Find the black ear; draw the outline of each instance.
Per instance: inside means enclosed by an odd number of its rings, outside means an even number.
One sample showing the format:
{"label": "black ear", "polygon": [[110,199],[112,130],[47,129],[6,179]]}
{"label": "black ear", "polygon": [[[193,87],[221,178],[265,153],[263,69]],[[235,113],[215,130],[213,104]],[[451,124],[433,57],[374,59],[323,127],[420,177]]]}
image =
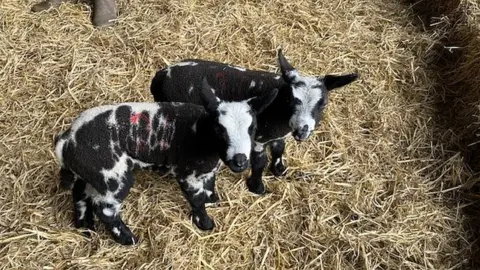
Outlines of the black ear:
{"label": "black ear", "polygon": [[326,75],[322,80],[328,91],[330,91],[336,88],[342,87],[355,81],[359,76],[357,72],[345,75]]}
{"label": "black ear", "polygon": [[217,109],[218,105],[220,101],[215,95],[213,91],[213,90],[208,83],[207,79],[204,77],[202,80],[201,98],[204,107],[208,113],[214,113]]}
{"label": "black ear", "polygon": [[281,48],[278,51],[278,59],[282,75],[285,81],[289,82],[293,79],[292,77],[287,75],[290,71],[294,71],[295,69],[287,60],[284,56]]}
{"label": "black ear", "polygon": [[259,114],[269,106],[276,97],[278,93],[278,89],[275,88],[275,89],[260,96],[255,97],[248,100],[248,103],[251,107],[256,113],[257,114]]}

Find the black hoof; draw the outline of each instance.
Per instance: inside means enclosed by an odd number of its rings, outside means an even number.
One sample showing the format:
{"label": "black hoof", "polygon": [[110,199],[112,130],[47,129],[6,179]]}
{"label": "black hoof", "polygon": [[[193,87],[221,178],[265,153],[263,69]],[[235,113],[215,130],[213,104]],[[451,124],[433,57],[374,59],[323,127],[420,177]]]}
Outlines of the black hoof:
{"label": "black hoof", "polygon": [[193,219],[193,221],[196,226],[200,229],[205,231],[209,231],[213,229],[215,225],[214,224],[213,220],[207,215],[203,215],[201,216],[199,215],[195,216],[194,214]]}
{"label": "black hoof", "polygon": [[137,244],[139,241],[139,239],[133,235],[127,236],[129,235],[122,235],[118,237],[113,238],[115,239],[114,240],[122,245],[128,246]]}
{"label": "black hoof", "polygon": [[138,243],[139,239],[133,235],[133,234],[128,227],[124,224],[122,224],[115,226],[111,227],[110,231],[112,236],[115,241],[123,245],[134,245]]}
{"label": "black hoof", "polygon": [[286,173],[286,167],[281,163],[280,163],[277,165],[273,164],[270,166],[270,170],[273,175],[277,177],[284,176]]}
{"label": "black hoof", "polygon": [[250,177],[249,177],[246,182],[248,190],[253,193],[261,195],[265,194],[266,190],[265,191],[265,187],[261,179],[259,180],[254,179]]}

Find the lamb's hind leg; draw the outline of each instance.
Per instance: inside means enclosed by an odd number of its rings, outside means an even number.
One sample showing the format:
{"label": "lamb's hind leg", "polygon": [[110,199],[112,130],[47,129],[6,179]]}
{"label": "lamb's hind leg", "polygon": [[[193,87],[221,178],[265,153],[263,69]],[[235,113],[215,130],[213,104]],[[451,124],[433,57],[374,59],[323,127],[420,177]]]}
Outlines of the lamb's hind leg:
{"label": "lamb's hind leg", "polygon": [[193,173],[185,177],[181,177],[177,176],[177,181],[178,181],[187,201],[188,201],[192,208],[192,215],[194,224],[199,228],[203,230],[209,230],[213,229],[214,225],[213,221],[208,215],[205,208],[205,204],[207,197],[206,193],[204,189],[204,180],[210,175],[199,175],[197,176]]}
{"label": "lamb's hind leg", "polygon": [[[74,219],[76,228],[86,228],[94,232],[94,226],[93,207],[91,198],[89,198],[85,192],[86,185],[87,185],[85,181],[81,179],[77,179],[74,184],[72,191],[72,194],[74,206]],[[90,234],[87,230],[83,233],[87,236],[90,236]]]}
{"label": "lamb's hind leg", "polygon": [[127,172],[124,177],[117,181],[117,179],[110,179],[107,181],[108,185],[108,190],[102,194],[89,185],[87,185],[87,192],[91,196],[95,212],[100,221],[105,224],[107,229],[112,235],[115,241],[123,245],[132,245],[138,242],[138,238],[133,235],[133,234],[121,218],[120,211],[122,201],[124,200],[133,184],[134,181],[133,172]]}
{"label": "lamb's hind leg", "polygon": [[282,139],[278,139],[280,140],[275,140],[269,143],[269,145],[271,152],[271,159],[270,170],[274,176],[281,176],[285,174],[286,170],[286,168],[283,162],[282,156],[283,156],[285,148],[285,141]]}

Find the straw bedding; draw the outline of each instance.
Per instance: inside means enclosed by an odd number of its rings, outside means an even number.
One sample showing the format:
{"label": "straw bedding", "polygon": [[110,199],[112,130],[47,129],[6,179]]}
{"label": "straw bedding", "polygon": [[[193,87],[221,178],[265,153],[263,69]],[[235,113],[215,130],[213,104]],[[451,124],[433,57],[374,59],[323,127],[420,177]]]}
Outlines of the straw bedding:
{"label": "straw bedding", "polygon": [[[476,136],[480,113],[478,37],[480,8],[474,1],[444,1],[445,10],[426,9],[408,2],[385,0],[334,1],[118,0],[120,15],[115,28],[94,29],[89,21],[90,8],[84,3],[66,4],[48,13],[32,14],[29,10],[34,0],[5,0],[0,3],[0,83],[2,87],[0,117],[0,269],[337,269],[476,269],[477,199]],[[148,88],[155,70],[185,58],[205,58],[258,69],[277,71],[275,51],[283,46],[287,57],[300,71],[309,74],[340,73],[359,70],[361,80],[331,94],[324,121],[307,143],[287,142],[286,159],[289,169],[286,177],[277,180],[267,172],[266,182],[271,194],[260,197],[247,192],[244,182],[246,175],[236,175],[224,169],[220,174],[217,187],[222,203],[208,211],[217,224],[211,233],[198,231],[188,218],[189,208],[174,180],[145,172],[137,172],[137,181],[123,207],[123,218],[142,242],[138,246],[126,247],[115,244],[101,226],[91,239],[84,238],[72,225],[71,196],[58,188],[58,166],[52,151],[53,136],[66,127],[79,112],[93,106],[117,102],[151,100]]]}

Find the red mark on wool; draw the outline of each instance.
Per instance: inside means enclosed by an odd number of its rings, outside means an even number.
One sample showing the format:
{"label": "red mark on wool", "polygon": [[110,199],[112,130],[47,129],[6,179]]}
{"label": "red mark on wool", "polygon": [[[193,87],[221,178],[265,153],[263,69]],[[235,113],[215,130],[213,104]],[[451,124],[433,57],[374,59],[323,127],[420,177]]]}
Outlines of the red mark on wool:
{"label": "red mark on wool", "polygon": [[221,72],[217,72],[215,76],[216,76],[216,77],[219,81],[222,87],[222,89],[225,89],[226,87],[226,80],[227,80],[226,76],[224,72],[220,71]]}
{"label": "red mark on wool", "polygon": [[146,122],[149,129],[151,122],[150,124],[150,120],[148,116],[149,115],[147,115],[143,113],[134,113],[130,118],[130,122],[137,125],[141,118],[142,119]]}

